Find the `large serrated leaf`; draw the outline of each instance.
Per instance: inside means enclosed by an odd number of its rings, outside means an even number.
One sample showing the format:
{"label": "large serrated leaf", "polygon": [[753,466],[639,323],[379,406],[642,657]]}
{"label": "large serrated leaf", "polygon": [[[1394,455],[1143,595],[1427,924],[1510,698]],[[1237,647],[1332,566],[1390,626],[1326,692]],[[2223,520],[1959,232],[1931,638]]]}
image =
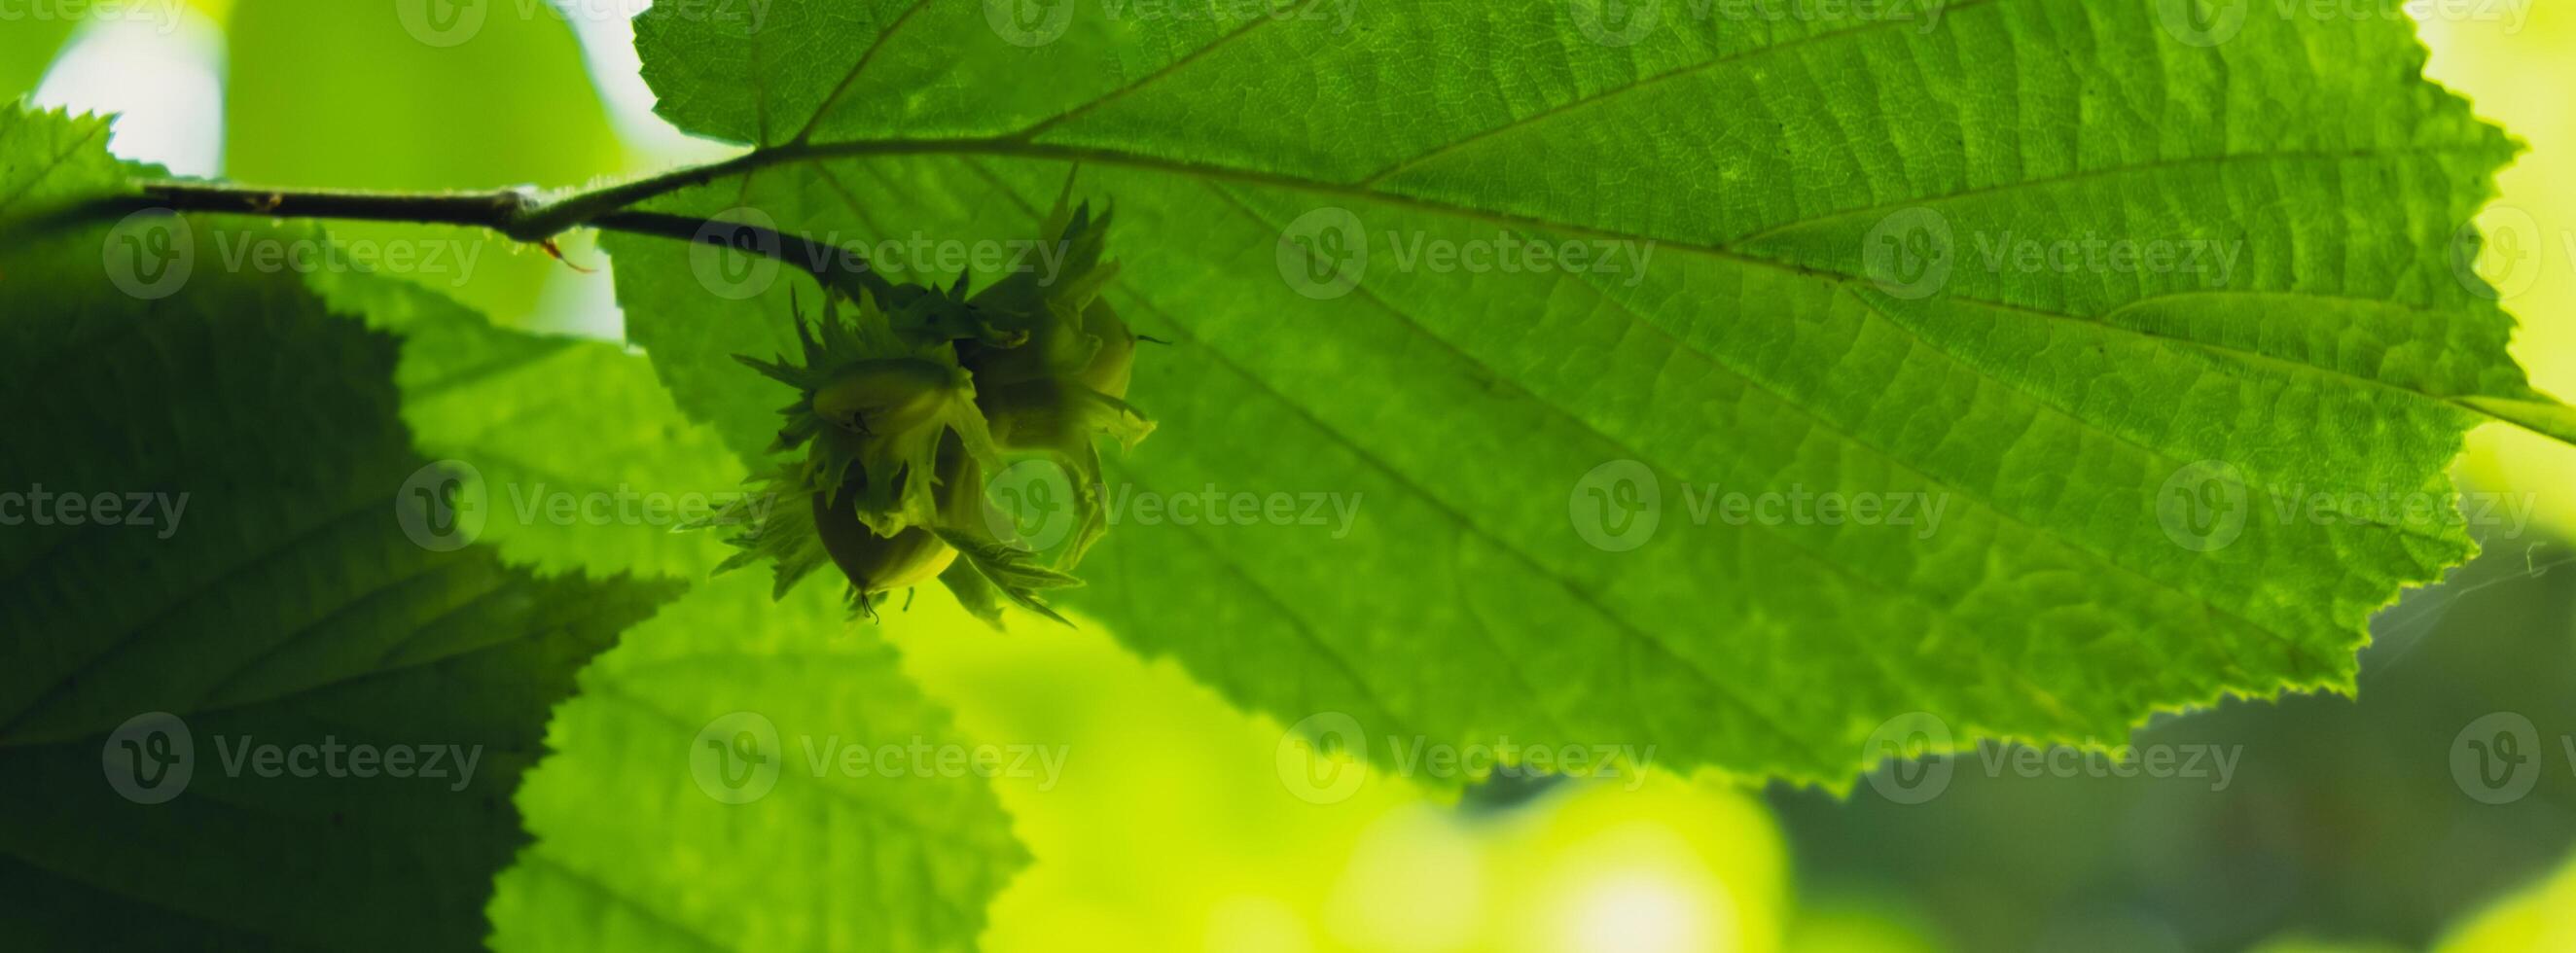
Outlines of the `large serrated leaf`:
{"label": "large serrated leaf", "polygon": [[[490,548],[457,545],[408,489],[435,487],[441,471],[414,451],[396,408],[397,341],[329,311],[291,272],[222,268],[217,229],[262,242],[299,237],[261,225],[154,216],[0,248],[0,448],[0,492],[9,494],[0,535],[0,622],[10,663],[0,667],[0,856],[11,886],[0,908],[14,942],[45,948],[153,948],[181,934],[209,947],[455,949],[479,943],[491,880],[523,839],[509,795],[538,750],[548,709],[573,688],[573,672],[676,591],[670,584],[535,573],[503,564]],[[0,113],[0,202],[49,201],[112,189],[123,172],[105,154],[102,122],[12,110]]]}
{"label": "large serrated leaf", "polygon": [[703,584],[581,675],[582,694],[559,711],[547,738],[558,753],[533,772],[517,798],[536,840],[498,882],[491,911],[496,951],[772,949],[972,950],[993,897],[1028,860],[978,763],[1003,752],[962,742],[946,711],[922,696],[873,632],[844,629],[845,610],[829,587],[807,586],[778,604],[759,574],[737,573]]}
{"label": "large serrated leaf", "polygon": [[[747,173],[665,198],[660,209],[768,223],[845,243],[994,241],[1023,235],[1074,162],[1078,194],[1117,203],[1118,306],[1140,332],[1178,343],[1140,357],[1133,394],[1160,419],[1158,438],[1114,464],[1120,489],[1142,496],[1311,494],[1292,517],[1229,526],[1127,515],[1094,557],[1087,606],[1137,649],[1175,656],[1242,705],[1285,717],[1348,712],[1369,732],[1464,744],[1495,740],[1655,744],[1659,761],[1838,784],[1930,712],[1941,734],[2107,742],[2156,709],[2348,685],[2369,614],[2473,551],[2443,472],[2467,427],[2496,415],[2567,435],[2565,408],[2531,390],[2504,351],[2512,325],[2471,271],[2468,222],[2516,145],[2418,74],[2423,56],[2397,7],[2323,19],[2261,6],[2216,24],[2166,1],[1965,0],[1730,20],[1728,4],[1305,3],[1186,17],[1148,6],[776,2],[763,27],[657,8],[637,24],[647,74],[678,125],[764,149]],[[687,409],[755,456],[776,394],[728,362],[787,341],[787,287],[712,253],[638,239],[611,242],[630,326]],[[1875,526],[1757,509],[1769,496],[1877,500]],[[1583,251],[1584,265],[1504,268],[1491,256],[1533,240]],[[944,280],[960,265],[878,253],[886,271]],[[1481,249],[1488,264],[1420,256],[1429,243]]]}

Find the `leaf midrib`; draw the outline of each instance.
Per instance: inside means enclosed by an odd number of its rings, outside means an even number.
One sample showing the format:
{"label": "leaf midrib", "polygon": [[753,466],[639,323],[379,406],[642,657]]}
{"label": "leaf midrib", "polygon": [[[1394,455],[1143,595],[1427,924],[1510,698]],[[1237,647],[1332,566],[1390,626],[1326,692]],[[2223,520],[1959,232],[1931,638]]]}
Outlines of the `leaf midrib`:
{"label": "leaf midrib", "polygon": [[[1297,176],[1129,153],[1122,150],[1032,141],[1018,136],[867,140],[777,148],[755,153],[760,165],[809,161],[822,171],[824,159],[906,155],[1076,161],[1169,174],[1207,184],[1230,182],[1319,194],[1497,225],[1621,240],[1645,240],[1645,236],[1604,228],[1538,219]],[[2193,157],[2138,165],[2086,170],[2067,176],[1999,184],[1956,195],[1926,196],[1911,204],[1929,204],[1969,195],[1987,195],[2081,180],[2207,164],[2293,160],[2364,161],[2392,156],[2472,152],[2475,146],[2457,145],[2371,151],[2288,151]],[[2208,342],[2155,335],[2090,317],[1955,295],[1949,299],[2052,321],[2073,321],[2114,332],[2208,351],[2371,386],[2448,405],[2484,417],[2494,416],[2460,400],[2341,371]],[[1852,290],[1864,276],[1755,255],[1730,242],[1716,245],[1676,240],[1667,244],[1689,253],[1742,266],[1781,272]],[[2316,654],[2277,631],[2221,606],[2204,607],[2262,634],[2312,663]],[[2069,549],[2200,604],[2205,601],[2094,550],[2068,543]],[[1867,211],[1848,209],[1764,229],[1757,237]],[[2065,538],[2035,530],[2028,522],[1988,504],[1984,509],[2051,539]],[[2157,300],[2149,298],[2122,304],[2114,313]],[[1778,725],[1743,698],[1734,701]],[[2105,438],[2136,445],[2121,435],[2103,432]],[[1778,736],[1797,743],[1797,737],[1782,730]],[[1613,612],[1605,616],[1629,629]],[[1925,473],[1927,481],[1949,485]],[[1787,399],[1765,388],[1777,400]]]}
{"label": "leaf midrib", "polygon": [[[872,157],[969,156],[1095,164],[1202,180],[1264,186],[1381,205],[1497,226],[1619,241],[1650,241],[1685,254],[1832,283],[1862,282],[1867,276],[1758,255],[1741,249],[1734,241],[1712,244],[1531,217],[1279,173],[1230,167],[1097,147],[1030,141],[1017,135],[915,139],[874,139],[773,147],[742,156],[742,180],[747,184],[759,170],[774,166]],[[2141,337],[2306,370],[2340,381],[2374,387],[2445,405],[2482,418],[2527,427],[2456,396],[2433,393],[2347,372],[2214,343],[2152,335],[2104,322],[2101,317],[2057,312],[2009,302],[1945,293],[1944,299],[2052,320],[2077,321]],[[2087,178],[2187,164],[2285,160],[2348,161],[2398,156],[2480,152],[2474,144],[2347,152],[2288,151],[2233,154],[2084,171],[2070,178]],[[2054,177],[1980,188],[1980,195],[2058,184]],[[2110,313],[2159,300],[2148,298],[2124,303]],[[1810,224],[1853,212],[1845,210],[1793,225]],[[1928,196],[1912,204],[1938,203],[1952,196]],[[2528,393],[2479,396],[2529,399]],[[1789,226],[1766,226],[1768,232]]]}

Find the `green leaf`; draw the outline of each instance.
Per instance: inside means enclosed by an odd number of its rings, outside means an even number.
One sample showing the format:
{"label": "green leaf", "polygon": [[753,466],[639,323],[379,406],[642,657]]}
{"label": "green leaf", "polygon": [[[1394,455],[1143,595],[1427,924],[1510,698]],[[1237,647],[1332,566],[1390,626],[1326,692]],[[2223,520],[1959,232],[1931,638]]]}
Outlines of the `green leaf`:
{"label": "green leaf", "polygon": [[[1870,15],[1746,21],[1678,2],[1604,20],[1606,3],[1282,4],[1275,13],[1162,16],[1171,7],[777,1],[760,29],[656,7],[637,22],[646,74],[681,127],[766,148],[752,172],[664,198],[657,209],[760,222],[874,250],[885,271],[943,281],[961,267],[876,243],[997,239],[1023,234],[1077,161],[1077,197],[1116,201],[1114,302],[1140,333],[1176,342],[1139,355],[1133,394],[1166,435],[1113,462],[1112,494],[1317,494],[1294,518],[1228,526],[1126,515],[1091,559],[1087,607],[1141,652],[1172,655],[1242,705],[1289,719],[1337,710],[1375,732],[1434,740],[1653,744],[1656,761],[1839,784],[1882,753],[1872,733],[1906,712],[1931,712],[1959,744],[1976,737],[2109,741],[2155,710],[2290,690],[2348,689],[2368,615],[2474,550],[2443,473],[2466,428],[2501,413],[2568,437],[2567,410],[2531,389],[2505,352],[2512,324],[2472,273],[2462,228],[2517,145],[2418,74],[2423,55],[2402,15],[2313,18],[2255,7],[2220,37],[2173,2],[1997,0],[1859,6]],[[717,250],[612,240],[629,326],[687,410],[753,457],[778,394],[730,360],[788,343],[787,284]],[[1910,501],[1911,524],[1864,526],[1698,512],[1715,491]],[[1582,249],[1583,269],[1441,266],[1416,244],[1538,241]],[[2054,269],[2047,250],[2099,241],[2198,259]]]}
{"label": "green leaf", "polygon": [[33,110],[19,100],[0,110],[0,225],[18,226],[29,219],[76,200],[117,193],[128,174],[127,169],[105,151],[110,122],[106,117],[87,115],[75,116],[61,110]]}
{"label": "green leaf", "polygon": [[581,695],[558,710],[547,739],[557,752],[528,777],[517,801],[537,839],[498,881],[491,912],[495,951],[586,949],[967,950],[973,948],[992,898],[1027,860],[984,777],[954,768],[973,756],[949,721],[897,668],[894,653],[868,630],[846,630],[836,589],[809,585],[777,603],[759,574],[734,573],[703,584],[581,674]]}
{"label": "green leaf", "polygon": [[494,545],[512,562],[554,571],[622,572],[695,582],[729,551],[716,533],[677,531],[689,519],[743,497],[745,471],[711,430],[683,418],[643,357],[611,342],[493,328],[481,314],[414,284],[322,271],[308,280],[339,311],[365,315],[369,325],[401,335],[405,342],[396,379],[402,394],[402,415],[421,451],[475,477],[470,487],[487,510],[476,541]]}
{"label": "green leaf", "polygon": [[[262,242],[296,237],[260,224],[163,216],[86,229],[0,251],[8,308],[0,327],[0,486],[13,497],[0,545],[0,629],[10,633],[10,664],[0,667],[0,862],[13,886],[0,908],[13,940],[46,948],[164,946],[176,934],[210,945],[329,949],[460,949],[478,942],[491,879],[523,839],[508,795],[539,752],[540,724],[583,663],[674,592],[668,585],[534,573],[504,565],[489,547],[453,547],[410,490],[433,490],[442,473],[415,452],[396,412],[396,340],[332,313],[292,273],[221,268],[220,231]],[[116,187],[100,121],[12,110],[0,113],[0,202],[53,202]],[[397,749],[409,752],[411,777],[392,774]]]}

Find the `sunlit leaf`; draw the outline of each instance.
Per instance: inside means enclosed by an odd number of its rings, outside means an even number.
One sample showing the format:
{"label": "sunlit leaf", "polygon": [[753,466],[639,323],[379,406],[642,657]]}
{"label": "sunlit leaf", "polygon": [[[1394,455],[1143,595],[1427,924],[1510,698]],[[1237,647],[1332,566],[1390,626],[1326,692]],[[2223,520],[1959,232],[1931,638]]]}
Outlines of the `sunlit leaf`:
{"label": "sunlit leaf", "polygon": [[[1139,358],[1134,394],[1160,421],[1157,439],[1114,461],[1112,490],[1167,503],[1213,490],[1219,508],[1289,493],[1295,514],[1218,522],[1128,510],[1089,564],[1082,604],[1139,651],[1172,655],[1242,705],[1283,717],[1348,712],[1371,732],[1442,739],[1654,743],[1659,762],[1835,783],[1882,754],[1872,732],[1905,712],[1930,712],[1951,738],[2116,739],[2153,709],[2349,684],[2368,615],[2474,550],[2442,474],[2467,427],[2497,414],[2567,436],[2567,410],[2531,390],[2504,350],[2512,325],[2462,262],[2463,228],[2516,145],[2416,72],[2423,56],[2402,17],[2246,16],[2213,34],[2168,3],[1995,0],[1866,6],[1847,16],[1739,20],[1667,4],[1656,23],[1602,20],[1607,4],[1303,4],[1193,18],[1061,4],[1053,18],[1010,19],[1011,5],[776,2],[757,32],[700,11],[652,10],[637,37],[665,115],[686,128],[770,148],[775,163],[668,198],[660,208],[778,226],[864,248],[886,272],[944,281],[968,264],[935,253],[1025,235],[1076,161],[1078,195],[1116,202],[1117,305],[1141,333],[1176,342]],[[795,277],[673,242],[613,241],[628,322],[686,408],[755,457],[779,395],[730,360],[782,349]],[[1585,264],[1475,265],[1538,241]],[[1838,499],[1838,522],[1797,500]]]}

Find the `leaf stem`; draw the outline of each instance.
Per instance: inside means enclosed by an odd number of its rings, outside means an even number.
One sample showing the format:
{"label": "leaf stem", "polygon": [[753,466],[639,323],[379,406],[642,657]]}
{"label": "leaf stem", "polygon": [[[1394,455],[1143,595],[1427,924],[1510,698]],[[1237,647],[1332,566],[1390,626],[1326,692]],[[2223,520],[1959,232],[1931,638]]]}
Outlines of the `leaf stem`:
{"label": "leaf stem", "polygon": [[398,221],[488,227],[527,241],[508,228],[539,203],[532,195],[518,189],[470,193],[394,193],[336,190],[285,190],[192,182],[143,182],[137,194],[97,203],[87,211],[114,214],[156,209],[176,211],[260,215],[278,218],[311,218]]}
{"label": "leaf stem", "polygon": [[600,221],[653,198],[759,168],[770,162],[757,150],[720,162],[681,168],[540,203],[522,211],[514,222],[515,228],[503,232],[522,241],[539,241],[581,225],[599,226]]}
{"label": "leaf stem", "polygon": [[753,224],[667,213],[635,211],[632,206],[661,195],[750,170],[771,160],[756,152],[721,162],[687,168],[548,201],[520,189],[448,193],[412,193],[316,189],[280,189],[187,181],[148,181],[137,184],[137,192],[84,205],[50,219],[56,225],[154,210],[293,218],[425,223],[486,228],[519,242],[542,244],[577,226],[725,246],[750,254],[765,255],[806,270],[830,286],[843,277],[879,295],[893,290],[891,284],[854,251]]}

